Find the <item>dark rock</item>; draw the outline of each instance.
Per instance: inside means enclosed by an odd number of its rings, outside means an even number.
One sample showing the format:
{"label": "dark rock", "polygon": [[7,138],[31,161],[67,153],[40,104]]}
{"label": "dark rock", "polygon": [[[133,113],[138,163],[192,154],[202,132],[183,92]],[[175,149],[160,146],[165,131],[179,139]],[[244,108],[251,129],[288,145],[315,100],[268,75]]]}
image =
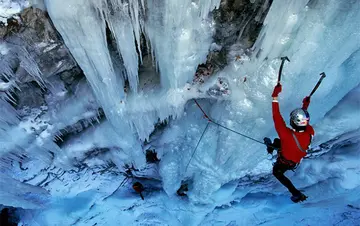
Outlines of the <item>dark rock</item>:
{"label": "dark rock", "polygon": [[21,109],[25,107],[34,108],[39,108],[45,104],[44,96],[44,92],[36,82],[31,82],[27,83],[21,84],[19,86],[20,90],[16,90],[15,94],[17,101],[16,109]]}
{"label": "dark rock", "polygon": [[216,31],[214,37],[213,37],[216,44],[222,48],[220,49],[210,51],[207,57],[207,63],[212,65],[215,71],[222,69],[227,65],[227,56],[231,46],[236,44],[241,46],[241,48],[245,50],[252,47],[256,40],[263,25],[263,22],[271,6],[272,0],[222,0],[219,9],[213,10],[213,16],[216,23]]}
{"label": "dark rock", "polygon": [[[61,37],[53,26],[47,13],[39,9],[33,8],[26,8],[19,16],[19,20],[12,19],[8,26],[0,27],[0,35],[4,36],[4,40],[11,47],[16,55],[29,55],[37,65],[44,80],[48,77],[56,75],[61,75],[62,72],[71,70],[78,66],[76,62],[65,45]],[[23,83],[34,81],[34,78],[30,75],[28,71],[23,68],[19,62],[18,67],[16,70],[16,75],[19,81]],[[21,61],[21,57],[19,57],[19,61]],[[34,70],[38,70],[35,67]]]}
{"label": "dark rock", "polygon": [[80,67],[74,67],[72,68],[64,71],[59,74],[60,77],[63,82],[68,86],[72,84],[76,81],[78,81],[85,77],[84,73],[83,72]]}
{"label": "dark rock", "polygon": [[27,47],[35,53],[36,53],[34,57],[44,77],[52,76],[71,69],[78,65],[77,64],[70,53],[64,44],[62,39],[53,26],[47,13],[41,10],[33,8],[28,8],[21,13],[21,17],[23,24],[23,28],[20,34],[19,34],[24,40],[31,44]]}
{"label": "dark rock", "polygon": [[16,209],[11,207],[8,208],[6,207],[2,209],[0,213],[0,225],[3,226],[17,226],[19,221],[19,219],[16,214]]}
{"label": "dark rock", "polygon": [[156,154],[155,150],[146,150],[146,159],[147,163],[158,163],[160,161],[157,156],[157,152]]}
{"label": "dark rock", "polygon": [[180,196],[187,196],[188,189],[188,185],[189,184],[185,183],[184,184],[183,183],[177,191],[177,194]]}
{"label": "dark rock", "polygon": [[258,35],[268,11],[271,5],[272,1],[266,0],[222,0],[221,5],[219,9],[214,11],[214,17],[217,25],[216,28],[216,33],[214,37],[216,43],[224,47],[230,46],[236,43],[242,43],[246,48],[250,48],[254,43]]}
{"label": "dark rock", "polygon": [[6,24],[1,24],[0,27],[0,37],[4,39],[7,34],[18,33],[21,28],[21,22],[19,20],[12,17],[7,19],[7,26],[4,25]]}

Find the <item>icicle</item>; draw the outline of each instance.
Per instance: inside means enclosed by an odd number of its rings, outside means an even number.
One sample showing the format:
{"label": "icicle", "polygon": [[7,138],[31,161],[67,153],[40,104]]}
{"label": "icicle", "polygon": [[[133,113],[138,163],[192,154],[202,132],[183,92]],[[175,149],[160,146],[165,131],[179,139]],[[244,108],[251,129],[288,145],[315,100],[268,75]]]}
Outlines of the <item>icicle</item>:
{"label": "icicle", "polygon": [[[45,84],[42,78],[42,74],[36,62],[30,54],[25,47],[11,44],[13,45],[6,45],[7,47],[6,55],[0,54],[0,64],[1,62],[0,71],[0,76],[3,76],[9,81],[7,89],[19,88],[15,81],[17,81],[12,68],[11,65],[20,61],[20,65],[24,70],[28,72],[31,77],[38,83],[41,88],[45,89]],[[4,84],[3,86],[0,90],[4,90]]]}
{"label": "icicle", "polygon": [[[49,14],[58,30],[62,35],[66,44],[83,70],[105,112],[106,116],[115,128],[123,130],[129,125],[142,139],[149,136],[159,118],[163,120],[173,113],[175,117],[179,115],[187,99],[182,93],[181,89],[187,82],[192,80],[198,64],[205,62],[212,41],[213,29],[209,12],[219,5],[220,0],[202,1],[197,5],[191,0],[179,1],[175,0],[163,1],[147,1],[146,3],[142,0],[129,1],[119,0],[98,1],[92,0],[88,1],[82,0],[76,1],[46,0],[46,4]],[[139,56],[138,51],[141,56],[141,32],[145,33],[146,42],[156,68],[160,73],[164,99],[164,103],[159,106],[158,101],[142,96],[132,98],[128,94],[126,102],[123,88],[124,80],[118,82],[119,76],[115,73],[113,60],[110,56],[107,46],[105,30],[107,24],[116,41],[118,50],[122,57],[127,78],[133,91],[137,92]],[[159,98],[161,94],[152,97]],[[144,102],[143,107],[138,104]],[[65,3],[68,7],[62,7]],[[145,11],[147,15],[143,18]]]}
{"label": "icicle", "polygon": [[94,119],[99,125],[100,123],[100,121],[99,117],[95,117]]}
{"label": "icicle", "polygon": [[[106,37],[106,18],[110,18],[110,12],[106,11],[104,18],[102,13],[94,13],[93,8],[97,11],[103,11],[104,1],[86,1],[82,0],[76,2],[68,0],[64,2],[59,0],[46,0],[46,5],[49,13],[53,20],[55,25],[63,37],[66,44],[83,70],[97,98],[101,104],[105,113],[115,125],[123,123],[117,115],[116,110],[118,103],[124,98],[123,79],[116,75],[113,66],[107,46]],[[68,4],[72,7],[60,7],[64,4]],[[110,21],[109,25],[112,30],[115,29]],[[130,47],[135,45],[131,42]],[[115,15],[118,12],[114,11]],[[111,2],[117,3],[113,0]]]}
{"label": "icicle", "polygon": [[35,80],[39,85],[40,87],[44,89],[45,88],[45,84],[43,79],[42,78],[42,73],[39,68],[37,64],[33,58],[30,54],[26,49],[25,47],[21,47],[18,51],[19,51],[18,55],[20,62],[20,66],[28,72]]}
{"label": "icicle", "polygon": [[139,54],[140,62],[142,65],[142,58],[141,43],[141,39],[140,35],[142,31],[141,30],[141,25],[139,19],[140,12],[139,9],[139,4],[138,0],[133,0],[129,2],[130,6],[130,12],[133,29],[135,35],[135,39],[137,43],[137,47]]}
{"label": "icicle", "polygon": [[219,6],[220,0],[208,1],[202,1],[197,4],[190,0],[179,1],[169,0],[161,3],[149,1],[147,3],[147,21],[145,21],[145,32],[149,39],[154,52],[156,61],[158,65],[161,76],[161,83],[165,89],[172,88],[178,88],[182,87],[193,78],[198,64],[205,62],[212,39],[213,29],[211,19],[207,20],[209,12],[214,8],[211,7]]}
{"label": "icicle", "polygon": [[11,58],[11,56],[3,56],[3,58],[0,54],[0,60],[1,64],[0,69],[0,75],[5,77],[7,80],[11,80],[14,76],[13,70],[12,70],[10,66],[12,62],[9,61],[13,60]]}
{"label": "icicle", "polygon": [[[113,9],[111,13],[105,11],[105,16],[111,30],[116,40],[118,49],[122,56],[126,70],[131,89],[137,92],[138,81],[138,55],[136,51],[135,40],[138,44],[140,49],[140,31],[138,19],[138,15],[134,15],[134,9],[138,14],[138,2],[139,1],[135,0],[130,3],[123,4],[120,0],[111,0],[111,5],[107,6]],[[129,12],[131,15],[130,17]]]}
{"label": "icicle", "polygon": [[217,0],[200,0],[199,4],[201,8],[201,13],[200,15],[202,19],[206,19],[208,16],[209,12],[213,10],[214,9],[219,8],[220,4],[221,1]]}

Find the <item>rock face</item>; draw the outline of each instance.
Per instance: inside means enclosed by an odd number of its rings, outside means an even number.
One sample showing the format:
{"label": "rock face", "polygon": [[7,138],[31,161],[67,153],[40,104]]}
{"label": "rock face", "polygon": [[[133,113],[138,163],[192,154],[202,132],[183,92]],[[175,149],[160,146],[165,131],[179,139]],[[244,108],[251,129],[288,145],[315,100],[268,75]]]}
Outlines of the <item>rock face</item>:
{"label": "rock face", "polygon": [[[262,27],[263,23],[272,3],[272,0],[222,0],[220,8],[213,11],[213,17],[216,23],[216,30],[213,38],[215,42],[211,48],[207,59],[207,63],[213,66],[215,71],[224,68],[228,63],[229,53],[234,45],[237,50],[241,49],[244,53],[252,47],[256,40]],[[240,59],[240,56],[229,56],[236,58]]]}
{"label": "rock face", "polygon": [[[54,126],[65,121],[58,119],[62,117],[61,112],[67,102],[76,100],[77,92],[84,92],[84,86],[87,93],[86,97],[90,104],[83,107],[79,103],[78,112],[74,113],[76,117],[72,115],[68,115],[69,124],[78,122],[87,117],[85,112],[98,112],[98,106],[92,95],[90,88],[86,88],[87,84],[83,72],[71,55],[64,43],[60,35],[58,34],[46,12],[39,9],[31,8],[27,8],[18,15],[8,19],[7,25],[3,24],[0,27],[1,42],[0,69],[0,101],[9,101],[15,109],[14,114],[19,118],[21,122],[19,126],[24,134],[19,134],[19,141],[28,139],[28,146],[32,146],[36,147],[36,139],[40,139],[39,136],[43,136],[43,141],[53,146],[53,150],[57,149],[56,145],[52,143],[52,136],[56,136],[57,131],[69,125]],[[26,145],[20,148],[13,147],[9,138],[9,142],[5,144],[5,151],[11,151],[16,149],[21,151],[27,149]],[[8,155],[0,153],[0,161]],[[0,127],[4,126],[0,120]],[[42,147],[43,143],[37,147]],[[36,148],[38,151],[42,148]]]}
{"label": "rock face", "polygon": [[64,71],[70,70],[76,67],[76,63],[67,49],[59,35],[52,25],[47,13],[35,8],[28,8],[20,15],[21,21],[21,28],[17,36],[21,38],[23,42],[27,44],[28,51],[31,52],[39,67],[44,78],[57,75]]}
{"label": "rock face", "polygon": [[245,48],[250,48],[254,43],[259,33],[262,26],[264,20],[271,5],[272,0],[223,0],[219,9],[214,12],[214,17],[217,25],[216,28],[216,33],[214,37],[216,43],[226,48],[234,44],[241,44]]}
{"label": "rock face", "polygon": [[[84,76],[81,69],[77,65],[77,64],[64,44],[60,36],[54,28],[46,12],[35,8],[27,8],[17,17],[8,19],[7,26],[3,25],[0,28],[0,34],[9,50],[9,54],[3,58],[11,59],[12,63],[11,68],[15,74],[18,88],[14,90],[15,96],[17,100],[16,108],[21,108],[25,106],[32,107],[38,107],[45,104],[44,96],[52,80],[58,80],[68,85]],[[35,79],[33,74],[38,74],[42,79]],[[42,84],[37,84],[40,80]]]}

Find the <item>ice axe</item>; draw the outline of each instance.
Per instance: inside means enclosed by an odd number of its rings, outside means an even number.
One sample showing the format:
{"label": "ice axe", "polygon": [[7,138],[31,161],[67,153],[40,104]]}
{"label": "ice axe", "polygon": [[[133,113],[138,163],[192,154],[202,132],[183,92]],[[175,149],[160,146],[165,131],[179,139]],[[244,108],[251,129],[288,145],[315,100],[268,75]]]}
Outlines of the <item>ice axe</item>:
{"label": "ice axe", "polygon": [[278,77],[278,84],[280,84],[282,71],[283,69],[284,64],[286,60],[289,62],[290,62],[289,58],[286,56],[284,57],[282,57],[280,58],[282,62],[281,63],[279,72]]}
{"label": "ice axe", "polygon": [[309,96],[310,97],[313,95],[320,85],[322,81],[326,76],[325,72],[323,72],[320,74],[321,76],[319,80],[313,89]]}

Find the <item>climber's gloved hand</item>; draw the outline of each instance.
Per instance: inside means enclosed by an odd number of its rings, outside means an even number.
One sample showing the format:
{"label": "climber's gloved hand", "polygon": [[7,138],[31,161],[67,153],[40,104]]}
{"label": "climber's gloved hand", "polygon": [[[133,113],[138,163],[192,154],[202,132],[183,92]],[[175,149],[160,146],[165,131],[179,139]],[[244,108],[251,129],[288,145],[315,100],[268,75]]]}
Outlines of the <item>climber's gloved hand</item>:
{"label": "climber's gloved hand", "polygon": [[264,144],[267,146],[267,150],[268,154],[272,154],[274,150],[274,148],[272,146],[272,142],[270,138],[266,137],[262,140],[264,140]]}
{"label": "climber's gloved hand", "polygon": [[308,107],[310,103],[310,98],[311,97],[307,96],[303,99],[303,104],[302,108],[305,110],[307,110]]}
{"label": "climber's gloved hand", "polygon": [[281,93],[282,89],[282,86],[279,82],[275,87],[272,94],[273,99],[274,97],[278,97],[279,93]]}

